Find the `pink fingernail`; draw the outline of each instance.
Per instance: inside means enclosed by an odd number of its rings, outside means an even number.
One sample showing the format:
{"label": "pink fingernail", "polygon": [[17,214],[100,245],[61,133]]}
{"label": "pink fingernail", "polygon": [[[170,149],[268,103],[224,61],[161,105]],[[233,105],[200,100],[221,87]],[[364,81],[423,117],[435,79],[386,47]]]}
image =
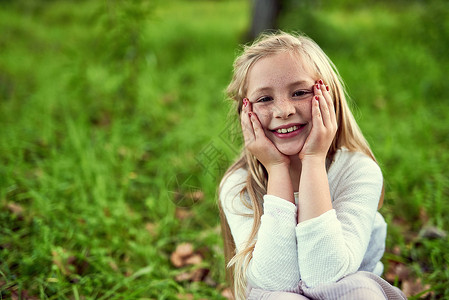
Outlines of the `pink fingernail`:
{"label": "pink fingernail", "polygon": [[320,89],[320,88],[319,84],[316,84],[316,88],[319,89]]}
{"label": "pink fingernail", "polygon": [[319,84],[323,84],[323,82],[320,78],[319,83]]}
{"label": "pink fingernail", "polygon": [[326,85],[326,90],[329,91],[329,86]]}
{"label": "pink fingernail", "polygon": [[319,97],[317,96],[314,97],[316,98],[314,99],[319,100]]}

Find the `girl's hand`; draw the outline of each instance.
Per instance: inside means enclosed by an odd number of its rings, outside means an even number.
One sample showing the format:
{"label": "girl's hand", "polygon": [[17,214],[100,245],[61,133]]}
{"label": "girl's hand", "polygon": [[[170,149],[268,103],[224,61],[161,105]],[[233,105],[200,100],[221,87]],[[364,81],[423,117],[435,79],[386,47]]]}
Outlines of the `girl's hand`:
{"label": "girl's hand", "polygon": [[314,96],[312,100],[312,129],[302,149],[299,154],[301,161],[308,158],[317,158],[325,160],[327,154],[338,127],[337,125],[335,112],[332,98],[329,92],[329,87],[325,85],[321,79],[314,84]]}
{"label": "girl's hand", "polygon": [[279,151],[275,146],[266,136],[257,115],[252,110],[252,105],[247,98],[245,98],[241,114],[241,124],[246,148],[258,159],[267,170],[268,174],[272,170],[279,167],[283,168],[285,167],[289,167],[290,161],[288,157],[281,153]]}

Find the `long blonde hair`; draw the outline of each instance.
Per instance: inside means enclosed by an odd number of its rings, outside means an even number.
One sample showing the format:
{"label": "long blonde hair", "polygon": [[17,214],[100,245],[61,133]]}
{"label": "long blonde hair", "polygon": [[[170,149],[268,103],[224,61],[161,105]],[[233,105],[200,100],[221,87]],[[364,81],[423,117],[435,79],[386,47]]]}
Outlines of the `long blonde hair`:
{"label": "long blonde hair", "polygon": [[[238,116],[240,116],[242,110],[243,100],[246,96],[248,84],[247,80],[250,69],[261,58],[287,51],[296,54],[303,63],[312,67],[316,74],[316,79],[323,79],[329,86],[335,109],[338,129],[327,154],[328,161],[332,161],[334,155],[337,150],[344,147],[351,151],[358,151],[364,153],[376,161],[374,156],[368,144],[354,118],[347,103],[347,94],[342,80],[334,64],[316,43],[311,39],[303,35],[298,34],[294,35],[283,32],[262,34],[252,45],[244,46],[243,53],[234,61],[234,70],[232,79],[227,89],[227,96],[234,101]],[[245,277],[246,269],[251,259],[255,244],[255,240],[260,224],[260,219],[263,213],[262,202],[267,189],[267,173],[263,165],[248,151],[244,148],[241,155],[226,172],[222,181],[236,170],[242,168],[248,171],[246,182],[240,193],[240,201],[254,212],[251,217],[254,218],[253,227],[245,248],[235,254],[235,245],[219,200],[220,215],[225,252],[225,260],[227,264],[227,277],[237,299],[243,299],[245,295],[246,278]],[[244,198],[245,193],[249,199],[249,203]],[[383,192],[380,200],[382,204]]]}

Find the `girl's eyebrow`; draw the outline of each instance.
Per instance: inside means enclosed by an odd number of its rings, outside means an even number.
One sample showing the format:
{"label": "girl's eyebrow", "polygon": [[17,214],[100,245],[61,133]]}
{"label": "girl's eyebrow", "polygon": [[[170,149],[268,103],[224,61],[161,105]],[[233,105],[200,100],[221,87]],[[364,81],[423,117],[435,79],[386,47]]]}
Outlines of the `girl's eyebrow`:
{"label": "girl's eyebrow", "polygon": [[299,80],[294,82],[289,85],[290,87],[297,86],[304,86],[313,85],[314,83],[309,80]]}
{"label": "girl's eyebrow", "polygon": [[[300,80],[291,83],[287,85],[290,88],[296,86],[306,86],[315,84],[312,81],[308,80]],[[263,87],[259,87],[252,92],[252,94],[257,93],[268,91],[269,91],[273,88],[272,87],[266,86],[261,86]]]}

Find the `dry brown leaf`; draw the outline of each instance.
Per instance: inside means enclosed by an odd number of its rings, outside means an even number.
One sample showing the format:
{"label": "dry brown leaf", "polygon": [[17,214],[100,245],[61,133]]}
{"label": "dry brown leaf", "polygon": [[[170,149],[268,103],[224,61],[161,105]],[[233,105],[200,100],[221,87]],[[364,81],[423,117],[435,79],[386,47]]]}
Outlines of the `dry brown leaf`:
{"label": "dry brown leaf", "polygon": [[411,274],[411,270],[408,267],[403,264],[397,264],[395,268],[395,272],[397,275],[399,280],[403,281],[409,278]]}
{"label": "dry brown leaf", "polygon": [[232,300],[234,300],[234,298],[230,288],[225,288],[221,293],[221,295],[227,299]]}
{"label": "dry brown leaf", "polygon": [[193,217],[193,212],[187,209],[182,208],[180,207],[176,207],[175,216],[177,219],[182,220],[184,220]]}
{"label": "dry brown leaf", "polygon": [[201,269],[197,269],[193,271],[192,272],[191,277],[191,281],[196,282],[202,281],[207,275],[209,272],[209,270],[204,268],[199,268]]}
{"label": "dry brown leaf", "polygon": [[392,250],[392,253],[398,256],[401,254],[401,250],[399,246],[397,245],[395,245]]}
{"label": "dry brown leaf", "polygon": [[425,209],[423,208],[425,207],[420,207],[419,210],[419,219],[421,220],[422,224],[427,224],[429,220],[428,214],[427,213]]}
{"label": "dry brown leaf", "polygon": [[389,268],[384,274],[385,279],[389,282],[391,283],[396,281],[396,276],[398,275],[396,275],[393,267],[389,267]]}
{"label": "dry brown leaf", "polygon": [[180,257],[184,258],[193,254],[193,248],[192,244],[188,243],[183,243],[178,245],[175,251]]}
{"label": "dry brown leaf", "polygon": [[431,239],[446,239],[447,235],[447,233],[443,230],[437,227],[433,226],[426,226],[420,231],[419,235],[424,238]]}
{"label": "dry brown leaf", "polygon": [[153,223],[148,222],[147,224],[146,222],[145,228],[149,233],[152,237],[156,236],[156,229],[157,225]]}
{"label": "dry brown leaf", "polygon": [[187,198],[191,199],[195,202],[196,202],[200,201],[204,199],[204,192],[200,190],[195,190],[195,191],[187,193],[186,196]]}
{"label": "dry brown leaf", "polygon": [[[418,279],[412,279],[403,281],[402,284],[402,290],[407,297],[411,297],[412,296],[420,293],[428,289],[430,289],[430,285],[426,284],[428,285],[423,286],[420,278],[416,278]],[[426,295],[422,295],[422,299],[423,298],[429,294],[427,293],[424,294]]]}
{"label": "dry brown leaf", "polygon": [[194,254],[192,244],[188,243],[183,243],[179,245],[178,245],[174,252],[171,254],[170,259],[173,265],[178,268],[182,267],[186,265],[186,260],[191,256]]}
{"label": "dry brown leaf", "polygon": [[177,298],[180,300],[193,300],[194,298],[193,294],[187,293],[189,294],[177,294]]}
{"label": "dry brown leaf", "polygon": [[175,276],[175,280],[178,282],[190,280],[192,275],[191,272],[185,272],[181,273]]}
{"label": "dry brown leaf", "polygon": [[211,287],[216,287],[217,285],[217,283],[209,276],[211,275],[209,275],[205,277],[203,281],[206,284]]}
{"label": "dry brown leaf", "polygon": [[406,279],[410,278],[411,274],[411,270],[405,265],[401,263],[397,262],[391,262],[388,269],[386,271],[384,276],[386,280],[390,282],[394,282],[398,279],[400,281],[406,280]]}
{"label": "dry brown leaf", "polygon": [[170,259],[171,263],[177,268],[184,266],[184,261],[182,257],[181,257],[176,251],[171,254]]}
{"label": "dry brown leaf", "polygon": [[201,264],[202,260],[202,259],[201,255],[197,254],[193,254],[193,255],[186,258],[184,262],[185,262],[186,265],[194,265]]}
{"label": "dry brown leaf", "polygon": [[24,214],[23,213],[24,210],[22,206],[16,203],[8,203],[7,206],[8,210],[14,215],[18,217],[20,217]]}

